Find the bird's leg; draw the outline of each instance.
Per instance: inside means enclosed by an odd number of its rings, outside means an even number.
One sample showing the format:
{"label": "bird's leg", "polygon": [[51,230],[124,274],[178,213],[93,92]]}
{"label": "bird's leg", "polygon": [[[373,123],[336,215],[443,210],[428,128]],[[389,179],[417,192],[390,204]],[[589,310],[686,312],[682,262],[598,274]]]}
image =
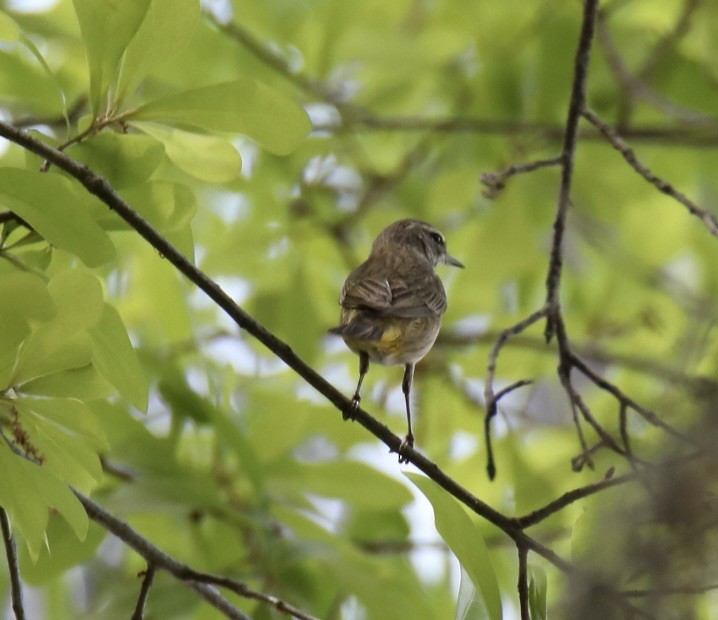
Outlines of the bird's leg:
{"label": "bird's leg", "polygon": [[[369,359],[368,354],[364,352],[359,352],[359,379],[352,401],[352,405],[354,409],[358,408],[359,404],[361,400],[360,391],[364,378],[368,370],[369,364]],[[344,412],[343,417],[345,420],[352,416],[345,413]]]}
{"label": "bird's leg", "polygon": [[403,455],[403,451],[406,446],[413,448],[414,442],[414,438],[411,423],[411,414],[410,397],[414,371],[414,364],[406,364],[402,385],[402,390],[405,397],[408,431],[399,449],[399,463],[407,463],[408,459]]}

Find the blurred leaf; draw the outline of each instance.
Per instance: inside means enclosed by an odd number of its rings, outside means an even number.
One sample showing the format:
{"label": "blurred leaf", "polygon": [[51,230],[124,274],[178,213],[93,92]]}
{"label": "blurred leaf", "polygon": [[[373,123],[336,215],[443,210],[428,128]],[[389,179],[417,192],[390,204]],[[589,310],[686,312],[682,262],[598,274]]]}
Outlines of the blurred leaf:
{"label": "blurred leaf", "polygon": [[489,618],[486,608],[481,598],[478,594],[471,579],[465,569],[461,566],[461,577],[459,591],[456,608],[455,620],[488,620]]}
{"label": "blurred leaf", "polygon": [[128,46],[122,62],[115,101],[119,106],[127,96],[131,94],[148,73],[176,55],[185,47],[198,21],[200,10],[199,0],[151,0],[144,19]]}
{"label": "blurred leaf", "polygon": [[78,204],[78,199],[70,182],[56,174],[45,174],[17,168],[0,167],[0,202],[25,220],[50,243],[67,250],[78,256],[88,266],[96,266],[111,260],[115,257],[115,248],[104,230],[98,226]]}
{"label": "blurred leaf", "polygon": [[502,616],[501,600],[497,581],[485,543],[481,534],[464,510],[455,499],[431,480],[416,474],[404,473],[413,482],[432,504],[436,527],[439,533],[467,572],[485,604],[490,620],[501,620]]}
{"label": "blurred leaf", "polygon": [[93,342],[93,365],[105,378],[116,387],[119,392],[141,411],[146,411],[148,399],[148,386],[144,371],[133,347],[121,318],[113,306],[105,303],[102,315],[98,323],[91,327],[89,332]]}
{"label": "blurred leaf", "polygon": [[171,161],[185,172],[205,181],[219,183],[230,181],[239,175],[242,163],[240,154],[228,141],[224,139],[187,132],[182,130],[152,123],[142,122],[135,122],[134,126],[163,143],[167,155]]}
{"label": "blurred leaf", "polygon": [[134,0],[130,2],[115,2],[111,0],[73,0],[86,50],[90,76],[90,102],[95,117],[100,111],[103,99],[116,74],[120,59],[130,41],[137,31],[150,5],[150,0]]}
{"label": "blurred leaf", "polygon": [[12,43],[18,40],[20,36],[20,29],[17,23],[6,13],[0,10],[0,41],[6,43]]}
{"label": "blurred leaf", "polygon": [[107,530],[91,521],[85,539],[78,541],[77,537],[68,526],[66,522],[55,515],[51,514],[46,532],[47,538],[47,545],[43,546],[36,561],[32,560],[25,547],[18,548],[19,560],[23,581],[34,586],[42,585],[59,576],[69,569],[92,559],[101,543],[107,535]]}
{"label": "blurred leaf", "polygon": [[161,122],[186,124],[208,131],[245,134],[274,154],[287,154],[296,148],[309,132],[311,125],[305,112],[284,95],[263,84],[247,79],[238,79],[233,81],[191,89],[150,102],[140,107],[129,116],[128,120],[145,120]]}
{"label": "blurred leaf", "polygon": [[[371,508],[377,510],[398,509],[409,503],[412,498],[411,492],[402,484],[394,479],[360,462],[344,460],[310,464],[294,462],[278,464],[269,468],[267,484],[269,488],[279,492],[283,489],[300,489],[305,493],[341,499],[357,506]],[[351,480],[361,480],[361,485],[351,485]]]}
{"label": "blurred leaf", "polygon": [[96,172],[107,178],[114,188],[121,189],[141,184],[147,181],[162,161],[164,154],[164,148],[162,143],[148,136],[138,135],[124,135],[106,131],[97,134],[90,139],[84,141],[73,148],[73,157],[86,164]]}
{"label": "blurred leaf", "polygon": [[0,340],[0,356],[5,355],[16,348],[30,332],[29,321],[34,320],[49,320],[55,312],[55,305],[47,290],[47,286],[37,276],[23,272],[17,271],[0,275],[0,299],[4,300],[0,306],[0,323],[3,327],[3,336]]}
{"label": "blurred leaf", "polygon": [[528,570],[529,606],[530,616],[531,620],[547,620],[547,579],[545,570],[537,566],[529,565]]}
{"label": "blurred leaf", "polygon": [[[74,361],[68,365],[67,360],[76,360],[76,351],[80,354],[80,362],[86,349],[82,341],[80,332],[95,325],[101,318],[103,310],[103,292],[99,281],[90,271],[77,268],[60,272],[50,281],[48,288],[57,307],[57,315],[50,321],[37,328],[26,341],[21,351],[15,374],[16,381],[19,382],[40,376],[53,370],[57,371],[77,367]],[[75,338],[71,346],[60,348],[69,343],[71,338]],[[48,368],[48,360],[53,361]]]}

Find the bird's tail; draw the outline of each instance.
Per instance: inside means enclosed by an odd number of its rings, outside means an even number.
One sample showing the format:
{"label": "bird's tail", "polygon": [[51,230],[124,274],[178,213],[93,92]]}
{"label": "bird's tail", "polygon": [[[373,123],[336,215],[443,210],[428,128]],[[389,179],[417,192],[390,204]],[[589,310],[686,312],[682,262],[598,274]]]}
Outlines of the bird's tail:
{"label": "bird's tail", "polygon": [[385,330],[384,326],[372,321],[361,315],[357,315],[345,324],[327,330],[327,334],[338,335],[348,340],[371,341],[380,341]]}

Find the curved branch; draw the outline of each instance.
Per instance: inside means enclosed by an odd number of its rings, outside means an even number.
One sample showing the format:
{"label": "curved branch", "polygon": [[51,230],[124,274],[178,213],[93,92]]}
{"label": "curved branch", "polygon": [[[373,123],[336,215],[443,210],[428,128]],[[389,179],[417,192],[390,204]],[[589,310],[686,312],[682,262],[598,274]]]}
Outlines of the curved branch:
{"label": "curved branch", "polygon": [[662,193],[672,197],[686,208],[690,214],[700,219],[706,228],[713,236],[718,237],[718,217],[700,207],[683,193],[676,190],[673,186],[656,175],[638,160],[634,152],[613,127],[604,121],[588,108],[584,108],[581,113],[584,117],[600,131],[609,142],[623,157],[631,168]]}

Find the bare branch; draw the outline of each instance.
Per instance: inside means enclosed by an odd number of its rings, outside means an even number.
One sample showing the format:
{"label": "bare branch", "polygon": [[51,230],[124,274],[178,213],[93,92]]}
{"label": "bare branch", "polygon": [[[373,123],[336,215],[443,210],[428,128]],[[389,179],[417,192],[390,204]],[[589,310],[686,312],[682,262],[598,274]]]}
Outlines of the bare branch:
{"label": "bare branch", "polygon": [[673,198],[684,206],[694,216],[701,220],[711,234],[718,237],[718,218],[713,214],[701,208],[684,194],[675,189],[672,185],[657,176],[648,168],[639,161],[631,148],[620,136],[616,130],[587,108],[582,110],[582,115],[600,131],[610,143],[624,158],[629,165],[641,176],[661,192]]}
{"label": "bare branch", "polygon": [[548,504],[524,516],[518,518],[517,520],[523,528],[527,528],[537,524],[543,521],[552,515],[562,510],[567,506],[579,500],[611,487],[621,485],[636,480],[637,475],[634,471],[623,475],[599,481],[567,492]]}
{"label": "bare branch", "polygon": [[143,620],[144,616],[144,609],[148,597],[149,591],[153,581],[155,572],[155,568],[154,564],[148,564],[147,568],[144,572],[144,576],[135,609],[131,620]]}
{"label": "bare branch", "polygon": [[[497,413],[497,404],[500,398],[512,390],[502,390],[498,395],[494,393],[494,381],[498,356],[501,350],[508,340],[524,331],[529,327],[546,316],[547,308],[543,307],[517,323],[501,332],[496,340],[489,356],[484,392],[486,411],[484,423],[484,431],[487,454],[487,471],[490,481],[495,478],[496,472],[491,439],[491,421]],[[525,381],[520,381],[508,387],[515,389],[528,383]]]}
{"label": "bare branch", "polygon": [[16,620],[24,620],[26,619],[23,603],[23,594],[16,548],[15,543],[7,513],[4,508],[0,507],[0,526],[2,530],[2,535],[6,552],[7,562],[11,585],[11,593],[12,607]]}
{"label": "bare branch", "polygon": [[517,548],[518,554],[518,582],[517,586],[519,599],[520,613],[521,620],[531,620],[529,604],[528,569],[527,564],[528,550],[524,547],[518,544]]}
{"label": "bare branch", "polygon": [[561,156],[549,159],[537,160],[530,162],[508,166],[507,168],[491,173],[483,173],[481,176],[481,183],[487,187],[481,192],[486,198],[495,199],[504,188],[508,178],[517,174],[532,172],[541,168],[560,165],[563,160]]}
{"label": "bare branch", "polygon": [[559,310],[559,292],[563,258],[563,239],[567,214],[569,206],[578,124],[581,113],[585,106],[585,96],[591,45],[593,38],[598,5],[598,0],[584,0],[584,10],[581,31],[574,66],[573,83],[567,118],[562,154],[562,170],[557,209],[553,227],[554,232],[550,259],[546,282],[547,296],[546,302],[549,311],[544,335],[548,343],[556,332]]}

